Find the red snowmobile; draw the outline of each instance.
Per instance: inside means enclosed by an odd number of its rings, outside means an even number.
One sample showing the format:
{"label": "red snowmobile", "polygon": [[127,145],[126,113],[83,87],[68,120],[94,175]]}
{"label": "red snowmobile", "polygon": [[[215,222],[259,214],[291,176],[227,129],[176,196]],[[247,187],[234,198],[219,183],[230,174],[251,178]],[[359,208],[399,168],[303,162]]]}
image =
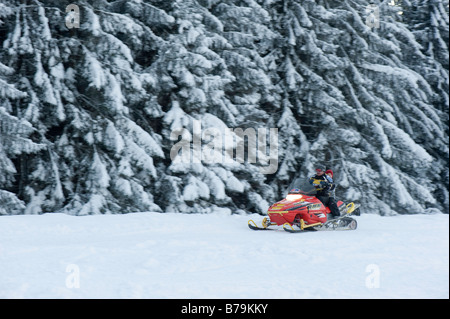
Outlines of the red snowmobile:
{"label": "red snowmobile", "polygon": [[355,215],[359,216],[359,206],[352,202],[346,205],[341,201],[336,202],[341,213],[341,216],[333,219],[330,209],[323,204],[315,195],[318,190],[308,183],[309,182],[298,179],[291,184],[290,189],[286,197],[282,200],[270,206],[267,213],[269,215],[262,220],[262,227],[257,226],[253,220],[248,221],[249,228],[253,230],[266,230],[275,229],[270,226],[282,226],[285,231],[297,233],[298,232],[324,230],[353,230],[357,228],[357,222],[349,215]]}

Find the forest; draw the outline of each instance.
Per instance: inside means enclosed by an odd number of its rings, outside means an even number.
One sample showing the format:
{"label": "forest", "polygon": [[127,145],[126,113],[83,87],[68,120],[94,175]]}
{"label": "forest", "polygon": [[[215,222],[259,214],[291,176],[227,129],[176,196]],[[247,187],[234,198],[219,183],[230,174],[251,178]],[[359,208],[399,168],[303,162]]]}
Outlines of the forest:
{"label": "forest", "polygon": [[449,212],[449,0],[393,0],[385,1],[347,0],[121,0],[111,1],[3,0],[0,4],[0,215],[33,214],[59,212],[75,215],[142,212],[214,213],[225,212],[232,214],[265,213],[269,205],[283,198],[291,181],[296,177],[309,178],[318,162],[333,170],[338,200],[360,202],[362,212],[385,215]]}

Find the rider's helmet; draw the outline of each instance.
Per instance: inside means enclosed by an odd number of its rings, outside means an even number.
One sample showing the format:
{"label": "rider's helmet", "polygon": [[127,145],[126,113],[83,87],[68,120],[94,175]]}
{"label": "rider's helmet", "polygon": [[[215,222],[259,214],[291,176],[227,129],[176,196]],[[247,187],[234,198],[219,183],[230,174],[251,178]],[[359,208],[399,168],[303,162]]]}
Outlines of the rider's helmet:
{"label": "rider's helmet", "polygon": [[315,169],[317,173],[324,172],[325,172],[326,168],[325,165],[319,164],[318,163],[315,167]]}

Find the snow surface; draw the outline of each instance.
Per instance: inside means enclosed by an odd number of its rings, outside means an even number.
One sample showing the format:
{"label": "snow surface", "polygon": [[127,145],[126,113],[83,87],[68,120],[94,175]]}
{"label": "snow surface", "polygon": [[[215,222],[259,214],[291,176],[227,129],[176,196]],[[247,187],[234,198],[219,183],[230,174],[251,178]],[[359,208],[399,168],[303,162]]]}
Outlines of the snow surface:
{"label": "snow surface", "polygon": [[365,215],[358,217],[358,229],[354,231],[324,232],[293,234],[282,231],[251,231],[247,226],[247,219],[261,220],[261,216],[212,214],[137,213],[120,215],[95,215],[79,217],[61,214],[50,214],[0,217],[0,298],[267,298],[271,299],[284,298],[449,298],[449,216],[445,214],[382,217],[377,215]]}

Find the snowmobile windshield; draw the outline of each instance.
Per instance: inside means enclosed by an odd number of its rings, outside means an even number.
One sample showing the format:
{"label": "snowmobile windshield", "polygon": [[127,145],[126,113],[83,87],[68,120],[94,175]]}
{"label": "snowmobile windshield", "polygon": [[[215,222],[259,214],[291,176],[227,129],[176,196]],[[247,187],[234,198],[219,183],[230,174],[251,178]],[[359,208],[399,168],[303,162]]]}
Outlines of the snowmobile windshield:
{"label": "snowmobile windshield", "polygon": [[301,194],[308,195],[312,196],[316,194],[316,190],[314,186],[309,183],[309,178],[301,178],[299,177],[294,180],[290,185],[288,189],[288,194]]}

